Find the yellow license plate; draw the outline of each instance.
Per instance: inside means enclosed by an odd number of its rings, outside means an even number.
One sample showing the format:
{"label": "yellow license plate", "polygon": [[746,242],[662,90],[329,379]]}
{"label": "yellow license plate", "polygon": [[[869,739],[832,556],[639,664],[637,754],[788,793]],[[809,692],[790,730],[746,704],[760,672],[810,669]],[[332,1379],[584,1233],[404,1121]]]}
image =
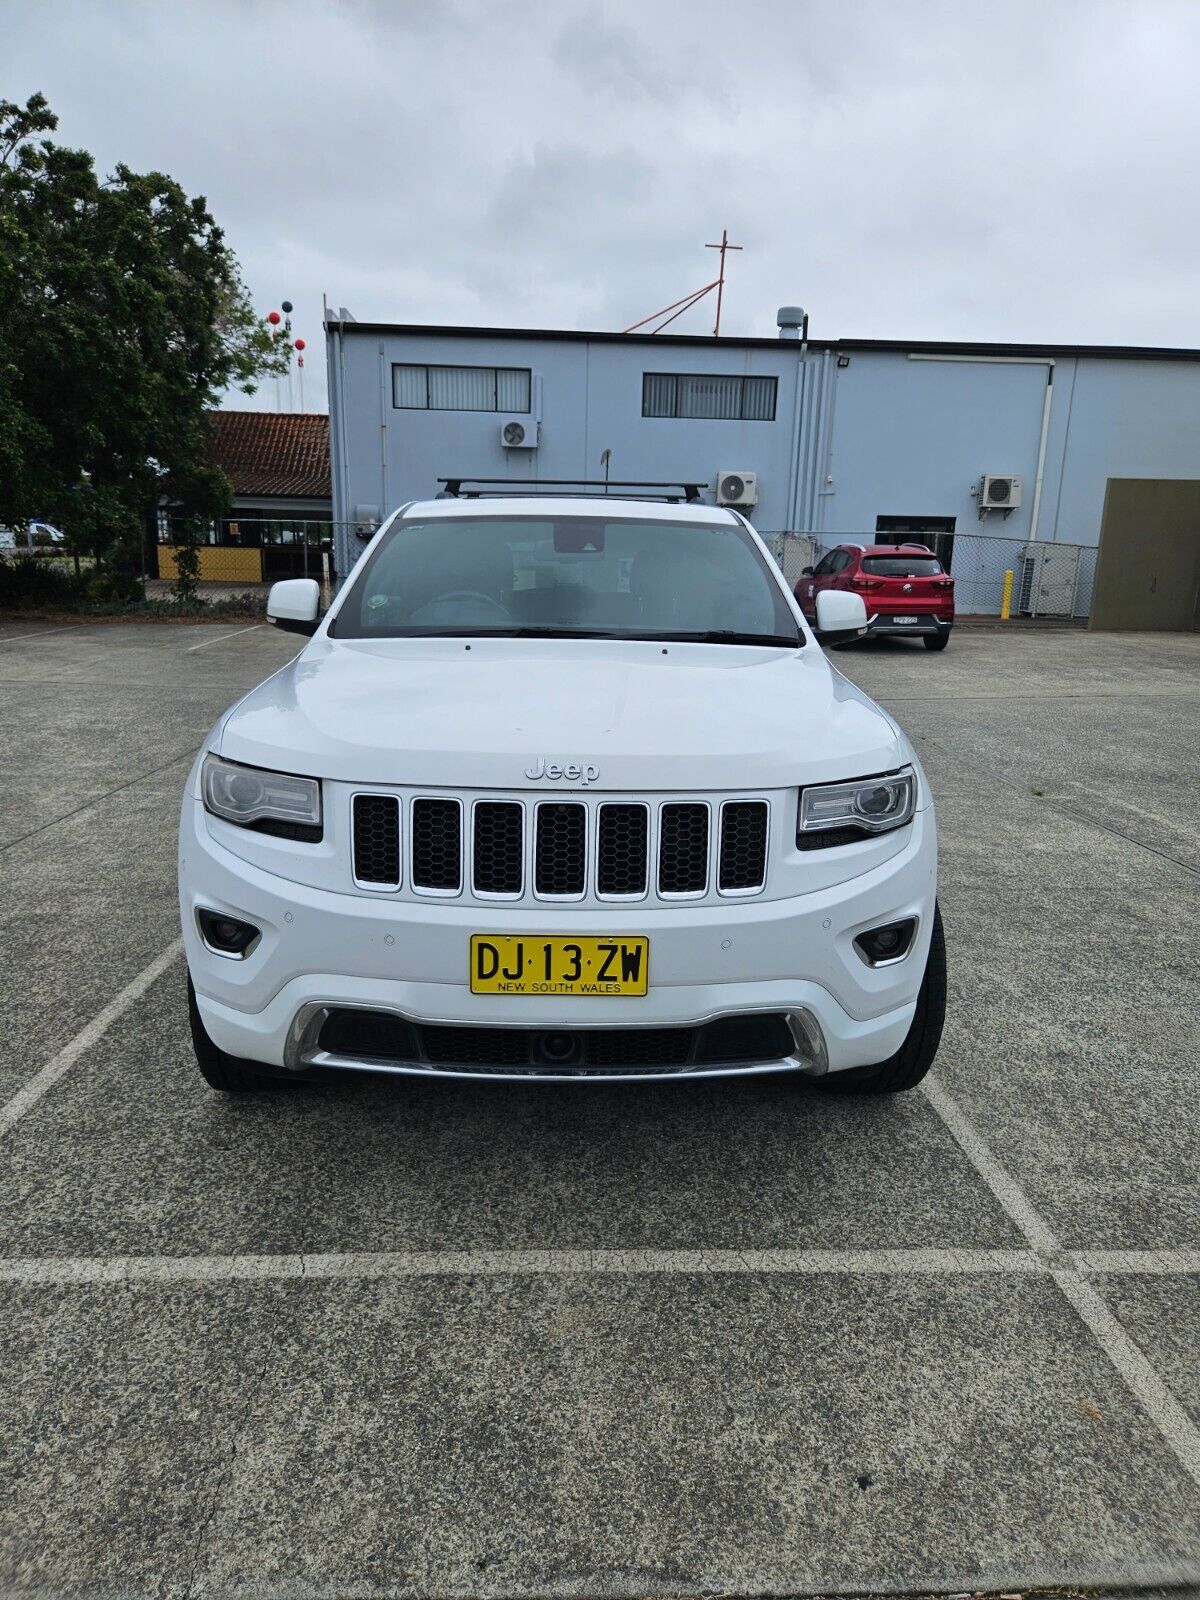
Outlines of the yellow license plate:
{"label": "yellow license plate", "polygon": [[560,937],[541,935],[488,935],[472,935],[470,947],[470,989],[475,994],[551,995],[560,996],[645,996],[648,991],[649,942],[647,937]]}

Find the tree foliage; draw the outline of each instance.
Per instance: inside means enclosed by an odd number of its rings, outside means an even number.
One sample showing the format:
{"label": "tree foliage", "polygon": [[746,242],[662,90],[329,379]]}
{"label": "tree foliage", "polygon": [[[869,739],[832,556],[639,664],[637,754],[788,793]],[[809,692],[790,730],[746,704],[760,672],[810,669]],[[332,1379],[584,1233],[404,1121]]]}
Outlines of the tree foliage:
{"label": "tree foliage", "polygon": [[163,492],[187,515],[217,515],[228,505],[229,483],[209,462],[206,413],[230,384],[252,391],[259,376],[282,369],[286,355],[255,316],[235,259],[202,197],[192,198],[162,172],[137,173],[123,165],[102,181],[88,152],[60,146],[47,137],[58,121],[40,93],[23,106],[0,100],[0,524],[19,526],[35,516],[61,524],[77,549],[91,550],[119,571]]}

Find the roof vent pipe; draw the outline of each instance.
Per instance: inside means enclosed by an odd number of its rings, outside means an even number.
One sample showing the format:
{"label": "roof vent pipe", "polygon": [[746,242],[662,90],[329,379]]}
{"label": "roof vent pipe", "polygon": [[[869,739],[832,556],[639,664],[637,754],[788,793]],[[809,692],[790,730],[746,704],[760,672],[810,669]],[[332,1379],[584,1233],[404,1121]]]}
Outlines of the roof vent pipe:
{"label": "roof vent pipe", "polygon": [[795,306],[786,306],[778,308],[777,317],[780,339],[797,340],[801,338],[802,329],[808,320],[803,308]]}

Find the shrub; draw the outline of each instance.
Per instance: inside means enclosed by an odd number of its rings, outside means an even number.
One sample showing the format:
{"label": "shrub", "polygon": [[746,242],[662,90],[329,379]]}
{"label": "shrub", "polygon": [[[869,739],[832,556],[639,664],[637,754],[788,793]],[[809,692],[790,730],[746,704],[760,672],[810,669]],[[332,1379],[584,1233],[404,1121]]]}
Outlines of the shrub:
{"label": "shrub", "polygon": [[77,604],[81,592],[80,585],[71,571],[44,559],[33,557],[0,560],[0,607],[19,610],[46,607],[72,608]]}
{"label": "shrub", "polygon": [[144,600],[144,586],[137,576],[129,572],[97,571],[88,575],[83,584],[83,598],[90,602],[134,602]]}
{"label": "shrub", "polygon": [[216,619],[231,618],[246,618],[265,622],[267,600],[266,593],[246,592],[233,596],[201,600],[199,608],[203,615]]}

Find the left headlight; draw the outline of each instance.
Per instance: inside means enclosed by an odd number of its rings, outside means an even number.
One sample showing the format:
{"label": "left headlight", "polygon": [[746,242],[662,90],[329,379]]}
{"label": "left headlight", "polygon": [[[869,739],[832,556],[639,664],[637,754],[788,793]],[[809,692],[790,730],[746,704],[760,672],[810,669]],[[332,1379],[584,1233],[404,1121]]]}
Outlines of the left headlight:
{"label": "left headlight", "polygon": [[320,780],[271,771],[229,762],[210,754],[205,759],[202,770],[202,791],[205,808],[211,813],[237,825],[309,842],[318,842],[322,836]]}
{"label": "left headlight", "polygon": [[797,836],[816,834],[830,830],[852,829],[867,833],[877,833],[893,829],[910,821],[915,810],[916,790],[915,775],[911,768],[894,773],[841,783],[809,787],[801,790]]}

